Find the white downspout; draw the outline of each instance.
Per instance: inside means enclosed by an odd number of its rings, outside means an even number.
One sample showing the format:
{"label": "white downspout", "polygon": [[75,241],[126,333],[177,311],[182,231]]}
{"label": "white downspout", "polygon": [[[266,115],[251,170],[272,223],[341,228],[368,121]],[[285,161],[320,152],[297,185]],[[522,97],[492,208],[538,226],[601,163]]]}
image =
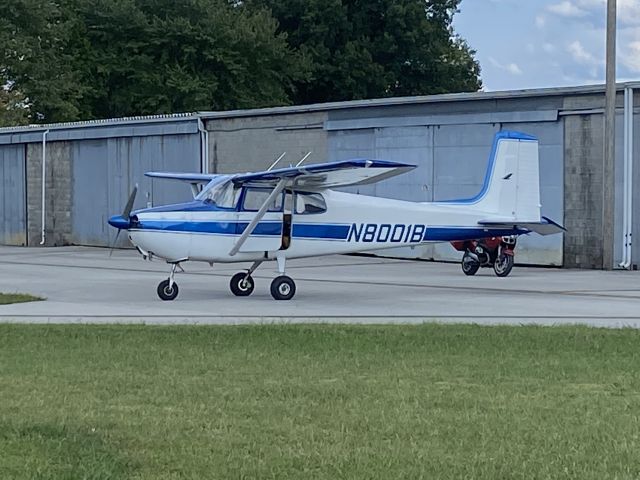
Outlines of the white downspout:
{"label": "white downspout", "polygon": [[633,212],[633,162],[634,158],[633,143],[634,127],[633,123],[634,105],[634,93],[633,88],[628,88],[629,95],[628,96],[628,131],[629,135],[627,143],[628,155],[628,166],[627,170],[629,176],[627,184],[628,195],[627,196],[628,205],[627,210],[627,225],[628,235],[627,248],[628,250],[625,268],[630,269],[632,261],[632,243],[633,230],[632,226]]}
{"label": "white downspout", "polygon": [[201,166],[200,164],[201,173],[205,174],[209,173],[209,157],[208,153],[209,135],[207,131],[201,118],[198,116],[198,131],[200,132],[201,156]]}
{"label": "white downspout", "polygon": [[624,150],[623,161],[624,167],[623,190],[623,252],[622,261],[618,266],[624,269],[629,269],[631,265],[632,239],[633,180],[633,89],[628,87],[624,91],[624,116],[623,120],[624,128]]}
{"label": "white downspout", "polygon": [[41,240],[40,245],[45,245],[45,225],[46,215],[45,209],[46,187],[46,137],[49,132],[48,129],[43,132],[42,141],[42,189],[41,212],[41,225],[42,223]]}
{"label": "white downspout", "polygon": [[627,198],[628,192],[627,188],[628,176],[628,117],[628,92],[625,88],[624,93],[623,128],[623,198],[622,202],[623,212],[622,239],[622,261],[617,265],[621,268],[625,268],[627,260],[627,244],[628,240],[627,217]]}

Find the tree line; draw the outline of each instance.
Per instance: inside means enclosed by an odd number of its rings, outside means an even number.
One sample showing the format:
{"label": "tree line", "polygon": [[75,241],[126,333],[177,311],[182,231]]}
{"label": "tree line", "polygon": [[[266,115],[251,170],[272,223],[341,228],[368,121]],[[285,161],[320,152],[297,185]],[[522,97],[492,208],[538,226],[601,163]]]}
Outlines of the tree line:
{"label": "tree line", "polygon": [[462,0],[24,0],[3,0],[0,11],[0,125],[68,121],[136,115],[249,108],[384,97],[470,91],[481,89],[480,68],[469,45],[453,31],[452,20]]}

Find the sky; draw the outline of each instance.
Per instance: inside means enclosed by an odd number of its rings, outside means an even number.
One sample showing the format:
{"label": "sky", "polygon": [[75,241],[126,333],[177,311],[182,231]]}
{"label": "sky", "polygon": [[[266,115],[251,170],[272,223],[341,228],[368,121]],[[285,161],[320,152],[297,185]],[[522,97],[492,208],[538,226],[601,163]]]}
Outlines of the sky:
{"label": "sky", "polygon": [[[455,32],[465,39],[475,51],[482,70],[483,90],[488,91],[595,84],[605,82],[605,50],[606,0],[462,0],[453,23]],[[640,0],[617,0],[617,81],[640,81]]]}

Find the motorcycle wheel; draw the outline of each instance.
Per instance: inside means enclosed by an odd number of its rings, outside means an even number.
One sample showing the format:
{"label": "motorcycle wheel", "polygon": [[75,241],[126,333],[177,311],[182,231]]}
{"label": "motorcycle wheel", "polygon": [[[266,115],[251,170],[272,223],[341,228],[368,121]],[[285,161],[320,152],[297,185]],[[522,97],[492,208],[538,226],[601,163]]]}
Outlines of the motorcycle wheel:
{"label": "motorcycle wheel", "polygon": [[461,264],[463,273],[468,276],[472,276],[475,275],[480,267],[480,264],[466,254],[463,257]]}
{"label": "motorcycle wheel", "polygon": [[499,277],[505,277],[509,275],[513,267],[514,263],[514,256],[512,255],[500,254],[496,260],[493,266],[495,274]]}

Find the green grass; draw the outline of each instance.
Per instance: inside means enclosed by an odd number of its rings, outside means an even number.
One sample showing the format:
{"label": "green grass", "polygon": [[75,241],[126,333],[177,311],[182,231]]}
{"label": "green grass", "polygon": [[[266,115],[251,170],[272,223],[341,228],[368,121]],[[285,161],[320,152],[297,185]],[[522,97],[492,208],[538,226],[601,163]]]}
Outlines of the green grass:
{"label": "green grass", "polygon": [[464,478],[505,479],[635,479],[640,478],[640,331],[567,328],[450,326],[302,326],[190,327],[0,325],[0,479],[235,479],[264,478],[329,479]]}
{"label": "green grass", "polygon": [[19,293],[14,294],[0,293],[0,305],[10,304],[15,303],[19,303],[44,300],[42,298],[26,294],[17,294]]}

